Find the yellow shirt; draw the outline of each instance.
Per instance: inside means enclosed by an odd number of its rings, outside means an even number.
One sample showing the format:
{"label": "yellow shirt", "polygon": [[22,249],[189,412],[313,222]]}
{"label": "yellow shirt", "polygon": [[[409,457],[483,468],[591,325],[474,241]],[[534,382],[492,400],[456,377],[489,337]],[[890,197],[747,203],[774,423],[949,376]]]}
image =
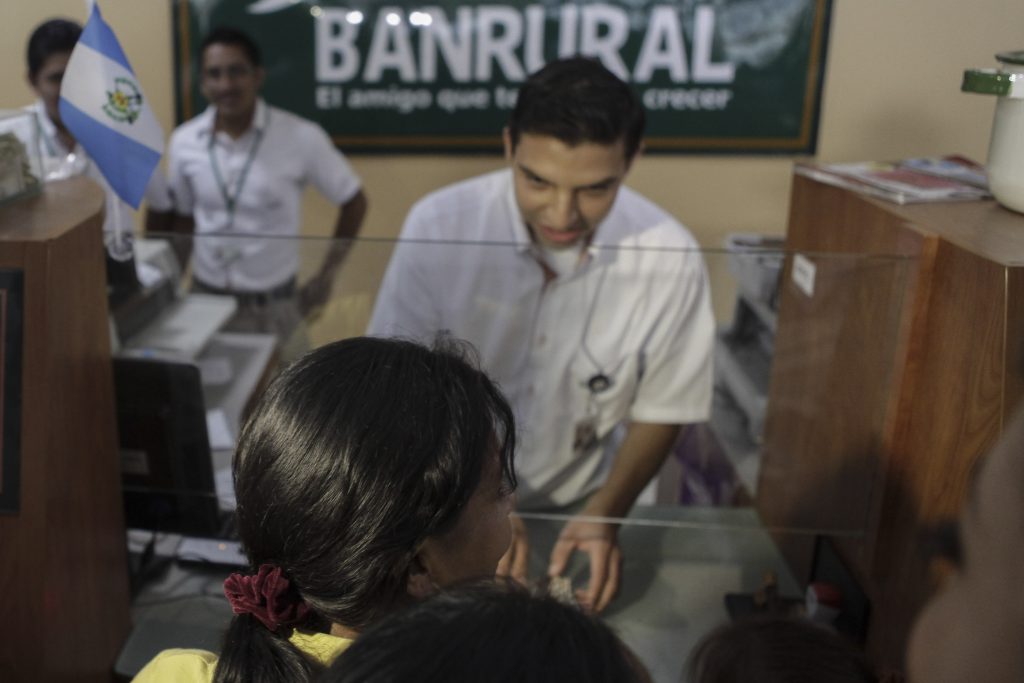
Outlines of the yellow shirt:
{"label": "yellow shirt", "polygon": [[[212,683],[218,658],[214,653],[196,649],[170,649],[160,653],[132,679],[137,683]],[[351,644],[352,640],[323,633],[305,633],[295,630],[289,639],[291,643],[312,660],[326,667]]]}

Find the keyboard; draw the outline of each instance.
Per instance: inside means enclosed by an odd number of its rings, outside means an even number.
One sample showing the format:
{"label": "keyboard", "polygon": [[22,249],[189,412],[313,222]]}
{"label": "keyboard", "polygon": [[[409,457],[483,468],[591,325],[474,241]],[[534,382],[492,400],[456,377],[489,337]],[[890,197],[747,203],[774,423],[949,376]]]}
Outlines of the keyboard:
{"label": "keyboard", "polygon": [[239,541],[193,537],[186,536],[182,538],[175,554],[178,561],[242,567],[247,566],[248,562]]}

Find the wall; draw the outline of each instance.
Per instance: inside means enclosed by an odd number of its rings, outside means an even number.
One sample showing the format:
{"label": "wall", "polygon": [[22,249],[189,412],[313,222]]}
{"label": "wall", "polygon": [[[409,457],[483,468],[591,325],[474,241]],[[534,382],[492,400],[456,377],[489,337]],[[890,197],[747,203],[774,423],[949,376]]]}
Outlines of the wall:
{"label": "wall", "polygon": [[[963,68],[994,65],[994,52],[1023,48],[1024,3],[1019,0],[900,0],[835,0],[820,125],[818,159],[831,161],[893,158],[958,152],[981,160],[985,159],[994,99],[958,92]],[[694,156],[647,156],[636,163],[628,183],[682,219],[705,247],[719,247],[727,232],[746,231],[782,234],[785,227],[793,157],[714,157]],[[498,157],[441,157],[357,156],[352,162],[364,179],[372,204],[366,235],[394,235],[411,203],[427,191],[501,165]],[[104,15],[117,33],[166,131],[173,126],[172,55],[169,0],[102,0]],[[0,74],[0,106],[13,107],[28,103],[32,97],[24,78],[24,43],[33,25],[53,14],[85,19],[85,0],[3,0],[6,5],[0,31],[0,64],[7,65]],[[306,223],[315,234],[328,233],[334,217],[325,202],[309,199]],[[727,278],[712,258],[712,282],[726,290]],[[727,297],[718,297],[719,316],[727,315]]]}

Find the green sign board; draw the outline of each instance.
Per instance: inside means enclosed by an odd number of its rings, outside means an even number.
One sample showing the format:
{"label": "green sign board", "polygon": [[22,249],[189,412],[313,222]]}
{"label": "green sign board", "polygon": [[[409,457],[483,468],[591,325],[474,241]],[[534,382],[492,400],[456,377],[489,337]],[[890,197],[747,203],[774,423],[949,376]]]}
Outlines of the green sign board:
{"label": "green sign board", "polygon": [[198,84],[199,47],[203,35],[215,26],[229,25],[246,31],[261,45],[267,76],[263,94],[269,102],[317,122],[348,152],[456,152],[500,150],[500,134],[515,100],[518,84],[548,60],[575,54],[592,55],[636,88],[648,112],[646,149],[653,152],[810,153],[814,151],[831,0],[618,0],[614,2],[552,2],[548,0],[504,0],[503,4],[442,0],[425,3],[408,0],[177,0],[175,9],[179,122],[193,117],[205,106]]}

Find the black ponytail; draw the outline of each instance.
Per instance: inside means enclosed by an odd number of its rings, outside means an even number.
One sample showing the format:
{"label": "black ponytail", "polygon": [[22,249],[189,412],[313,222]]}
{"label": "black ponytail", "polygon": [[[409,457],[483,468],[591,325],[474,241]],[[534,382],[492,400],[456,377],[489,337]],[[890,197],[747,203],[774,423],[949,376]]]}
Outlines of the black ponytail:
{"label": "black ponytail", "polygon": [[[512,410],[494,383],[469,360],[470,347],[442,337],[432,350],[408,341],[374,338],[351,338],[320,347],[292,364],[271,383],[242,429],[234,463],[238,531],[252,567],[277,566],[311,611],[303,630],[326,631],[335,623],[357,632],[411,600],[406,590],[416,554],[425,540],[451,529],[479,484],[486,460],[497,457],[506,483],[516,486],[512,466],[515,432]],[[289,642],[290,627],[271,631],[250,615],[235,616],[225,640],[215,679],[219,683],[309,680],[320,667]]]}
{"label": "black ponytail", "polygon": [[[296,649],[286,637],[268,629],[258,620],[247,614],[235,615],[224,637],[222,651],[215,672],[214,683],[280,683],[286,681],[308,681],[322,669]],[[290,634],[292,628],[280,629]]]}

